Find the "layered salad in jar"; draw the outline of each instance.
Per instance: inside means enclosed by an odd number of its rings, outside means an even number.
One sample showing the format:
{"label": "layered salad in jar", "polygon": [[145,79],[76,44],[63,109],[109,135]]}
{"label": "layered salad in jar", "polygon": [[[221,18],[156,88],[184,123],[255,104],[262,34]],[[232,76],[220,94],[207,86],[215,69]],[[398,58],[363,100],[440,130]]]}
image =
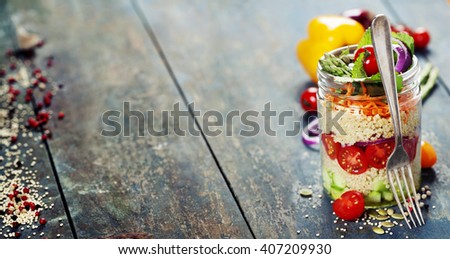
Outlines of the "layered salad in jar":
{"label": "layered salad in jar", "polygon": [[[318,69],[319,83],[318,101],[319,123],[321,131],[321,168],[324,187],[333,199],[338,199],[345,191],[352,190],[359,192],[363,195],[366,208],[389,206],[395,204],[394,196],[388,182],[386,168],[387,160],[395,148],[394,132],[389,110],[375,57],[371,40],[370,29],[368,29],[357,46],[344,47],[325,54],[320,60]],[[421,170],[420,161],[420,154],[421,102],[418,75],[419,67],[414,54],[414,41],[410,36],[404,33],[392,33],[396,81],[402,122],[403,144],[410,158],[416,189],[419,187]]]}

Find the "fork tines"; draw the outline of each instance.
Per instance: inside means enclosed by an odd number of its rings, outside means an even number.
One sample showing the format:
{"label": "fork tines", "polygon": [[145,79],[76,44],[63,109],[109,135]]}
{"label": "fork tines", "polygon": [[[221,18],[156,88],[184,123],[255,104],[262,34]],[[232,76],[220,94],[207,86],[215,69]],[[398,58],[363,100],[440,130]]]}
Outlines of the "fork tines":
{"label": "fork tines", "polygon": [[[401,167],[389,170],[387,174],[389,181],[394,197],[403,216],[410,230],[412,227],[410,223],[411,221],[414,227],[421,226],[425,224],[425,222],[422,215],[417,196],[414,182],[410,165]],[[403,203],[398,196],[396,188],[398,187]],[[406,208],[408,213],[405,213],[404,208]],[[405,169],[408,172],[405,175]],[[412,214],[414,214],[415,220]],[[413,193],[413,196],[410,194]],[[408,182],[407,177],[409,180]]]}

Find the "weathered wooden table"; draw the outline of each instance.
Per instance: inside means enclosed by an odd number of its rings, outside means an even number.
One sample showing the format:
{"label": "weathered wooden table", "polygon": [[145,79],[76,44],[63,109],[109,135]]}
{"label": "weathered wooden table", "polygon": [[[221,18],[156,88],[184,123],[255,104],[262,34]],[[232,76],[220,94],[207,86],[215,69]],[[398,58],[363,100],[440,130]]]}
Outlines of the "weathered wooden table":
{"label": "weathered wooden table", "polygon": [[[39,130],[32,137],[17,139],[21,149],[34,147],[36,178],[48,188],[47,204],[53,203],[53,208],[42,212],[49,222],[37,230],[24,228],[21,237],[76,238],[138,237],[151,238],[341,238],[450,238],[450,148],[449,112],[450,74],[448,47],[450,43],[450,7],[447,1],[378,1],[340,1],[338,5],[325,1],[180,1],[108,1],[9,1],[1,4],[2,32],[0,36],[2,51],[14,47],[13,24],[20,24],[44,36],[47,44],[38,51],[35,63],[44,67],[48,56],[54,56],[54,66],[47,68],[48,77],[64,84],[53,100],[51,111],[65,111],[65,120],[51,119],[52,139],[41,143]],[[428,211],[424,211],[427,222],[426,226],[414,230],[398,227],[392,230],[393,234],[377,235],[368,227],[359,228],[363,224],[334,222],[330,201],[322,192],[318,152],[305,146],[299,136],[289,137],[279,133],[276,137],[261,133],[252,137],[239,136],[238,131],[247,129],[240,123],[229,124],[218,137],[205,134],[201,115],[193,118],[193,111],[215,111],[225,117],[230,111],[262,111],[269,101],[273,111],[293,111],[293,116],[285,118],[285,125],[293,125],[304,113],[298,102],[299,93],[308,85],[309,79],[295,58],[295,46],[298,40],[306,36],[306,25],[312,17],[322,14],[337,13],[353,7],[360,7],[388,15],[394,23],[405,23],[413,27],[427,26],[432,36],[429,51],[420,55],[421,62],[429,61],[441,69],[437,87],[423,105],[422,137],[432,143],[437,150],[439,161],[433,170],[423,171],[424,184],[429,184],[433,192]],[[129,120],[130,136],[101,137],[103,113],[110,110],[124,111],[123,103],[128,101],[132,110],[154,111],[154,120],[148,125],[157,129],[164,125],[163,111],[171,111],[178,102],[181,111],[187,111],[187,105],[193,103],[185,120],[200,134],[179,136],[173,132],[174,124],[168,124],[169,135],[161,136],[140,135],[136,117]],[[301,197],[298,190],[309,185],[315,191],[311,199]],[[283,134],[288,126],[276,126],[274,121],[272,128]],[[26,120],[32,112],[31,104],[23,103],[30,106],[29,113],[19,114]],[[4,156],[11,148],[2,146],[0,155]],[[7,235],[7,227],[0,228]]]}

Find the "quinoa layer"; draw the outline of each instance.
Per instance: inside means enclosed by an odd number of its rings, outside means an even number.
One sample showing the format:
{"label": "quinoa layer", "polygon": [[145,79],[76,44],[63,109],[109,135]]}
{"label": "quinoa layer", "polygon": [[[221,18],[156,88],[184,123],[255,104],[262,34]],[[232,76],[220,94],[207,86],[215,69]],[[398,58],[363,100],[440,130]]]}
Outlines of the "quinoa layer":
{"label": "quinoa layer", "polygon": [[[374,141],[383,138],[389,138],[393,137],[393,125],[390,117],[384,118],[378,115],[372,116],[365,115],[357,111],[338,105],[334,105],[326,107],[326,101],[321,100],[319,106],[319,111],[322,117],[319,121],[320,123],[320,128],[327,134],[333,131],[334,141],[341,143],[343,145],[352,145],[358,142],[365,142]],[[403,136],[409,137],[417,135],[416,131],[420,125],[420,108],[415,107],[407,111],[401,111],[402,129]],[[338,117],[337,122],[332,123]]]}

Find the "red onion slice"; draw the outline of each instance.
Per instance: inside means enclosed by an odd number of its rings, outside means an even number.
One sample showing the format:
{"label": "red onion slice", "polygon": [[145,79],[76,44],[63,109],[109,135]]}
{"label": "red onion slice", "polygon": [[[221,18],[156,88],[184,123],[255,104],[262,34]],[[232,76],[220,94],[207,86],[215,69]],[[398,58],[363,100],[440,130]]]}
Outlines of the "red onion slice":
{"label": "red onion slice", "polygon": [[399,73],[401,73],[406,72],[411,65],[412,63],[412,57],[408,49],[404,44],[404,43],[397,39],[392,39],[395,43],[393,46],[393,50],[397,55],[397,61],[395,65],[395,71]]}
{"label": "red onion slice", "polygon": [[302,131],[302,139],[305,144],[305,145],[309,146],[317,144],[319,144],[320,140],[319,134],[320,135],[319,123],[318,118],[316,118],[310,122]]}

